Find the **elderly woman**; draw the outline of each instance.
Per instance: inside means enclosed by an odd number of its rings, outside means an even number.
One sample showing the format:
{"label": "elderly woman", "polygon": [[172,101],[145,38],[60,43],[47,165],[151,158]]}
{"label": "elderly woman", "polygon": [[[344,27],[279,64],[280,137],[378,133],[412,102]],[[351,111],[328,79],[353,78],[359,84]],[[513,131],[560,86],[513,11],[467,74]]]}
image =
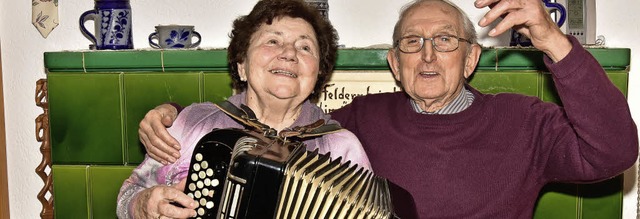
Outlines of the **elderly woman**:
{"label": "elderly woman", "polygon": [[[308,101],[313,95],[317,95],[335,63],[337,47],[337,35],[331,24],[320,16],[318,12],[300,0],[263,0],[258,2],[250,13],[234,21],[228,53],[230,71],[234,87],[241,92],[229,98],[228,101],[237,106],[244,104],[253,110],[259,121],[278,131],[286,130],[291,127],[302,126],[324,119],[328,124],[335,123],[316,106]],[[185,108],[179,115],[169,131],[181,143],[180,158],[171,164],[164,165],[147,156],[123,184],[118,197],[118,217],[123,218],[184,218],[197,215],[194,208],[198,205],[189,197],[183,193],[191,155],[199,139],[215,128],[244,128],[241,124],[231,118],[211,103],[199,103]],[[330,151],[333,158],[341,157],[370,170],[370,164],[358,139],[349,131],[343,130],[304,141],[309,150],[318,149],[322,154]],[[177,203],[186,207],[178,207],[171,203]]]}

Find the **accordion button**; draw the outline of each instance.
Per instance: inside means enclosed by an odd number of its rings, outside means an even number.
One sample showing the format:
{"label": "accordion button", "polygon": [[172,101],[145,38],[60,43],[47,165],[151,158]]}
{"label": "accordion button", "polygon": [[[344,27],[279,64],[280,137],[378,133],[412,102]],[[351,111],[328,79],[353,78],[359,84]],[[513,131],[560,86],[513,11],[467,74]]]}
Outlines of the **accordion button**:
{"label": "accordion button", "polygon": [[209,189],[205,188],[203,189],[202,190],[202,195],[205,196],[209,196]]}
{"label": "accordion button", "polygon": [[211,183],[211,186],[216,187],[219,185],[219,180],[217,179],[213,179]]}
{"label": "accordion button", "polygon": [[197,153],[195,156],[196,161],[202,161],[203,157],[204,156],[200,153]]}
{"label": "accordion button", "polygon": [[198,174],[194,173],[191,175],[191,180],[193,181],[197,181],[198,179]]}
{"label": "accordion button", "polygon": [[198,208],[198,212],[197,210],[198,214],[199,215],[201,216],[205,214],[205,209],[203,208]]}
{"label": "accordion button", "polygon": [[206,169],[210,166],[209,165],[207,161],[202,161],[201,163],[201,167],[205,169]]}
{"label": "accordion button", "polygon": [[213,176],[214,173],[212,169],[207,169],[206,171],[206,175],[210,177]]}
{"label": "accordion button", "polygon": [[201,198],[199,202],[200,206],[204,206],[208,203],[207,202],[205,198]]}
{"label": "accordion button", "polygon": [[209,209],[213,208],[214,206],[214,205],[213,201],[208,201],[206,204],[206,208]]}
{"label": "accordion button", "polygon": [[197,188],[201,189],[205,186],[204,185],[203,181],[198,181],[196,182]]}
{"label": "accordion button", "polygon": [[193,170],[195,171],[199,171],[200,169],[200,165],[197,163],[196,162],[193,166]]}
{"label": "accordion button", "polygon": [[206,176],[206,175],[205,171],[200,171],[198,174],[200,179],[204,179]]}
{"label": "accordion button", "polygon": [[204,181],[205,186],[211,186],[211,179],[207,178],[205,178]]}
{"label": "accordion button", "polygon": [[190,183],[188,187],[190,191],[195,191],[196,189],[196,185],[194,183]]}

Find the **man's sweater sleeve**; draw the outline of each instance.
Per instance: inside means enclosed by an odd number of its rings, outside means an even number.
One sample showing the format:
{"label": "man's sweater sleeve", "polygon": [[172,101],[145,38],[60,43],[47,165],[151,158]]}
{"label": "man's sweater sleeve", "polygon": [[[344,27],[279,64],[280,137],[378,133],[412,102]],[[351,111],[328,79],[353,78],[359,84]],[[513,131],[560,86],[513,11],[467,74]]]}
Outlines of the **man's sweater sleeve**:
{"label": "man's sweater sleeve", "polygon": [[545,173],[551,181],[561,180],[566,181],[584,182],[609,178],[621,173],[635,163],[638,153],[638,136],[636,126],[632,119],[626,98],[614,85],[608,78],[604,70],[593,56],[573,37],[568,36],[574,46],[568,55],[557,63],[553,63],[548,57],[544,57],[545,64],[552,74],[555,85],[561,100],[565,115],[556,116],[562,118],[545,126],[545,144],[552,144],[553,148],[545,169]]}

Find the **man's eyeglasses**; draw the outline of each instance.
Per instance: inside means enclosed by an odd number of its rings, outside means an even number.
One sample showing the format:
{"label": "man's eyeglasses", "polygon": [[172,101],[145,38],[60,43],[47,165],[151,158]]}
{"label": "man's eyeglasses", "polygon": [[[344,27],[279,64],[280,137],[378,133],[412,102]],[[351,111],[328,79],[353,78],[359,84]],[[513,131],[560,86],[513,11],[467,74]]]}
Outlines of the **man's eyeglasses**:
{"label": "man's eyeglasses", "polygon": [[450,52],[456,50],[459,46],[459,42],[462,41],[469,43],[471,43],[469,40],[455,36],[451,35],[438,35],[430,38],[426,38],[415,35],[410,36],[406,36],[396,41],[396,45],[398,46],[399,50],[405,53],[415,53],[421,51],[424,45],[424,40],[430,40],[433,47],[436,51],[443,52]]}

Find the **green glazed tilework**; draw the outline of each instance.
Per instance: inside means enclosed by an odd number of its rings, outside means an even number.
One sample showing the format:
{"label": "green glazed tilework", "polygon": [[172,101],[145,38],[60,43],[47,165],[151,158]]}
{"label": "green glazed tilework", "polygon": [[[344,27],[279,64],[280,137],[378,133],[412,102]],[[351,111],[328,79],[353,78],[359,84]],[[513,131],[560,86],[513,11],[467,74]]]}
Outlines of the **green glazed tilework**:
{"label": "green glazed tilework", "polygon": [[[210,50],[158,50],[142,51],[134,50],[112,51],[91,51],[87,52],[77,51],[49,52],[44,53],[45,67],[51,72],[59,72],[86,71],[91,72],[102,71],[106,69],[136,71],[185,71],[189,70],[210,71],[227,71],[226,50],[222,49],[212,49]],[[542,62],[542,53],[536,49],[502,47],[504,48],[483,48],[481,57],[477,69],[486,70],[527,70],[544,69]],[[341,70],[357,69],[362,70],[387,70],[388,66],[386,58],[387,49],[351,48],[347,49],[339,49],[336,69]],[[623,70],[627,68],[630,62],[630,48],[587,48],[606,70]]]}
{"label": "green glazed tilework", "polygon": [[478,69],[483,70],[519,70],[517,69],[526,70],[539,70],[546,69],[540,51],[533,49],[520,49],[516,50],[512,49],[501,49],[489,50],[484,50],[478,64]]}
{"label": "green glazed tilework", "polygon": [[608,74],[607,75],[612,82],[625,96],[625,98],[628,94],[628,80],[629,76],[628,72],[618,71],[610,71],[606,73]]}
{"label": "green glazed tilework", "polygon": [[140,142],[138,136],[138,131],[139,123],[144,117],[147,111],[162,103],[169,102],[174,102],[185,106],[194,102],[198,102],[202,99],[200,94],[201,86],[200,84],[202,73],[183,73],[127,73],[123,74],[124,94],[125,109],[126,149],[127,155],[125,159],[128,163],[139,164],[144,158],[145,151],[143,146]]}
{"label": "green glazed tilework", "polygon": [[[542,76],[542,92],[539,97],[544,101],[553,102],[561,105],[561,102],[555,88],[552,77],[548,72]],[[614,85],[626,96],[628,92],[628,72],[624,71],[607,71],[607,75]]]}
{"label": "green glazed tilework", "polygon": [[120,94],[121,93],[120,74],[55,74],[48,76],[48,92],[50,115],[51,152],[53,164],[122,164],[122,154],[123,132],[121,123],[122,119]]}
{"label": "green glazed tilework", "polygon": [[530,50],[526,49],[520,50],[502,50],[498,49],[500,50],[496,50],[496,60],[491,61],[497,61],[498,66],[507,66],[517,68],[522,68],[539,70],[546,69],[546,67],[544,64],[543,57],[539,51],[535,50]]}
{"label": "green glazed tilework", "polygon": [[622,218],[622,214],[623,196],[622,192],[623,184],[623,174],[615,178],[598,183],[585,185],[578,185],[578,190],[581,195],[581,200],[582,206],[581,205],[582,219],[591,219],[614,218]]}
{"label": "green glazed tilework", "polygon": [[[500,48],[483,48],[479,62],[476,69],[478,70],[511,71],[512,70],[538,70],[542,71],[546,70],[546,66],[544,65],[542,52],[532,48],[521,48],[504,47]],[[630,63],[630,49],[626,48],[586,48],[606,70],[626,70]]]}
{"label": "green glazed tilework", "polygon": [[472,77],[469,84],[480,91],[486,93],[505,93],[503,92],[516,93],[532,96],[537,96],[539,92],[539,73],[534,71],[516,72],[507,72],[477,71]]}
{"label": "green glazed tilework", "polygon": [[130,166],[91,166],[89,169],[90,200],[91,200],[90,204],[92,211],[92,219],[109,219],[116,218],[116,210],[117,196],[124,180],[129,177],[132,171],[136,167]]}
{"label": "green glazed tilework", "polygon": [[336,63],[336,70],[345,70],[354,69],[361,70],[365,69],[372,70],[388,70],[389,68],[387,60],[387,51],[389,50],[383,49],[340,49]]}
{"label": "green glazed tilework", "polygon": [[83,165],[52,165],[53,186],[54,202],[54,209],[55,218],[59,219],[76,218],[90,218],[88,193],[87,174],[87,166]]}
{"label": "green glazed tilework", "polygon": [[233,91],[231,87],[232,87],[232,82],[231,78],[228,73],[224,72],[222,73],[205,73],[204,76],[204,101],[215,103],[225,100],[232,95]]}
{"label": "green glazed tilework", "polygon": [[50,119],[52,142],[52,155],[54,164],[122,164],[127,163],[136,164],[141,162],[144,157],[144,149],[139,141],[137,131],[139,122],[149,110],[161,103],[168,102],[175,102],[184,106],[197,102],[207,101],[216,102],[224,100],[232,94],[231,81],[227,73],[177,72],[168,73],[146,72],[134,73],[81,73],[51,74],[48,78],[50,106]]}
{"label": "green glazed tilework", "polygon": [[550,184],[544,187],[539,198],[534,214],[534,219],[563,219],[568,218],[585,219],[622,218],[622,200],[623,176],[621,175],[612,179],[597,183],[591,184]]}
{"label": "green glazed tilework", "polygon": [[[84,53],[84,59],[85,67],[90,67],[94,69],[114,71],[124,71],[124,69],[139,68],[146,68],[156,66],[162,66],[162,54],[154,51],[141,51],[126,50],[122,51],[115,51],[101,52],[97,51],[87,52]],[[119,63],[116,67],[112,63]]]}
{"label": "green glazed tilework", "polygon": [[52,167],[54,192],[55,196],[54,200],[55,218],[61,219],[74,218],[90,218],[94,219],[109,218],[116,218],[116,210],[117,196],[124,180],[130,176],[134,166],[98,166],[76,165],[53,165]]}
{"label": "green glazed tilework", "polygon": [[534,219],[568,219],[573,218],[578,219],[580,205],[579,201],[577,184],[561,184],[557,183],[555,184],[550,184],[546,186],[541,190],[536,207],[534,210]]}
{"label": "green glazed tilework", "polygon": [[586,48],[598,61],[604,69],[611,70],[617,69],[618,70],[624,70],[618,68],[630,65],[630,48],[614,48],[616,49],[608,48]]}
{"label": "green glazed tilework", "polygon": [[548,73],[542,76],[542,85],[541,83],[542,88],[540,96],[540,99],[544,101],[551,102],[555,103],[559,105],[563,105],[562,104],[558,95],[555,89],[555,86],[553,82],[552,76]]}
{"label": "green glazed tilework", "polygon": [[163,53],[164,66],[165,70],[169,69],[170,70],[193,69],[200,71],[222,71],[227,70],[227,50],[164,50]]}

